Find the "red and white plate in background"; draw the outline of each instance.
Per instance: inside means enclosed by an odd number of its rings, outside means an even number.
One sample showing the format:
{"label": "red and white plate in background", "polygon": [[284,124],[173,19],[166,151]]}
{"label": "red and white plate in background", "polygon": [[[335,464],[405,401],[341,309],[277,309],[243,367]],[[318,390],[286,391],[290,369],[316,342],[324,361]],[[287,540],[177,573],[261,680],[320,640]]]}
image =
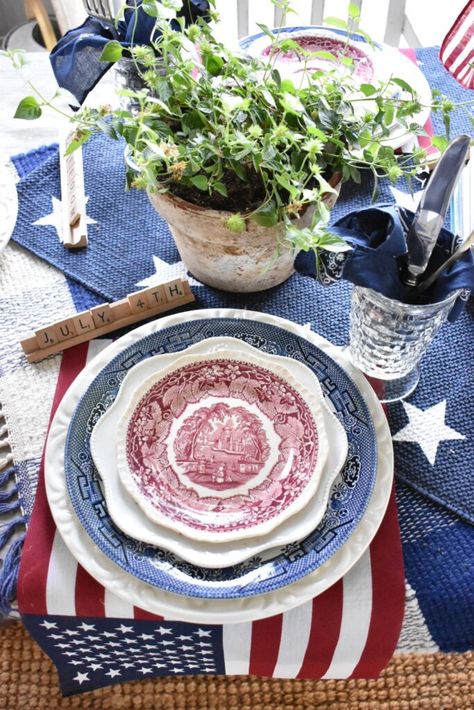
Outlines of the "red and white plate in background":
{"label": "red and white plate in background", "polygon": [[[281,51],[272,51],[270,38],[263,32],[240,39],[240,46],[246,53],[264,60],[270,60],[282,77],[292,79],[297,87],[314,80],[311,75],[318,71],[325,72],[332,71],[343,73],[352,72],[356,92],[358,84],[386,85],[391,78],[400,79],[411,87],[420,104],[420,111],[409,120],[423,127],[429,117],[432,100],[431,89],[421,69],[396,48],[380,43],[370,44],[363,35],[347,32],[341,29],[319,26],[282,27],[273,31],[280,42],[290,38],[301,47],[301,53],[295,50]],[[403,125],[395,121],[390,130],[390,135],[382,140],[385,144],[395,149],[403,146],[412,139]],[[376,104],[359,92],[354,94],[354,111],[360,113],[370,110],[376,110]],[[387,87],[387,91],[401,99],[411,100],[411,93],[404,90],[397,83]],[[342,55],[352,61],[352,69],[337,61]],[[330,58],[327,54],[335,56],[336,60]]]}

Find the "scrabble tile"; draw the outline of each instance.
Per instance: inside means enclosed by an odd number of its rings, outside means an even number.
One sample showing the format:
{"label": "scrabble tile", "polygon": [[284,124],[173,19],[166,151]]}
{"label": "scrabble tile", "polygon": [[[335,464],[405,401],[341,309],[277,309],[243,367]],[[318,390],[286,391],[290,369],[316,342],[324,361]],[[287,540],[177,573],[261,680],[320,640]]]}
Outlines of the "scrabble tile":
{"label": "scrabble tile", "polygon": [[77,335],[83,334],[95,329],[94,321],[91,312],[85,312],[73,318],[74,328],[75,326]]}
{"label": "scrabble tile", "polygon": [[127,296],[127,300],[129,304],[132,313],[139,313],[144,312],[149,309],[149,305],[148,300],[145,294],[141,292],[137,292]]}
{"label": "scrabble tile", "polygon": [[161,304],[166,303],[166,295],[164,287],[161,285],[148,289],[143,293],[146,297],[150,308],[154,308]]}
{"label": "scrabble tile", "polygon": [[73,322],[74,318],[69,318],[54,324],[54,328],[58,341],[62,342],[71,338],[76,335],[76,330]]}
{"label": "scrabble tile", "polygon": [[56,334],[54,326],[52,325],[38,330],[35,332],[40,349],[44,349],[49,347],[60,342]]}
{"label": "scrabble tile", "polygon": [[90,312],[92,316],[95,327],[99,328],[113,321],[109,304],[104,304],[90,309]]}
{"label": "scrabble tile", "polygon": [[181,279],[176,279],[163,285],[165,291],[166,297],[167,302],[171,302],[176,299],[181,297],[184,295],[182,287]]}

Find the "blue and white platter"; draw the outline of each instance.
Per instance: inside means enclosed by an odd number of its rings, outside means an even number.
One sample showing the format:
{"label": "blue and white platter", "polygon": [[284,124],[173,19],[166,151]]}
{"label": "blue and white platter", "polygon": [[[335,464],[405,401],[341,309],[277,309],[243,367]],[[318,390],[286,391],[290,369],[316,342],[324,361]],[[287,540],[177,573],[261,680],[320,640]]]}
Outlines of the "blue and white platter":
{"label": "blue and white platter", "polygon": [[[108,360],[105,350],[100,356],[104,363],[83,394],[69,423],[64,453],[65,480],[74,511],[84,529],[101,552],[116,565],[142,582],[174,594],[205,599],[235,599],[269,593],[296,582],[319,568],[344,546],[356,529],[368,507],[377,473],[377,438],[371,413],[362,393],[343,367],[336,362],[326,349],[274,323],[252,318],[250,312],[244,312],[246,317],[204,317],[193,320],[182,319],[163,327],[143,335],[143,327],[125,336],[130,344]],[[326,514],[315,530],[304,539],[253,557],[240,564],[220,569],[210,569],[194,566],[168,551],[140,542],[124,534],[113,522],[108,513],[99,476],[91,456],[90,439],[94,426],[100,417],[114,402],[122,381],[132,366],[144,359],[160,353],[179,352],[200,341],[221,336],[234,337],[266,352],[285,356],[305,363],[318,377],[324,394],[344,427],[349,443],[349,454],[345,464],[333,485]]]}

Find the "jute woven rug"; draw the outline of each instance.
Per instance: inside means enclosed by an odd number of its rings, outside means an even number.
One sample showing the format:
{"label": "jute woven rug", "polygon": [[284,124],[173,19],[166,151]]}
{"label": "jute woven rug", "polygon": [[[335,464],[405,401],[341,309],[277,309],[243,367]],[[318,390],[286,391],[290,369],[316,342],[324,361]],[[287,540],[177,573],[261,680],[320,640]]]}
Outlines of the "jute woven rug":
{"label": "jute woven rug", "polygon": [[10,710],[86,708],[108,710],[225,710],[234,708],[240,710],[414,710],[420,708],[432,710],[472,709],[474,705],[474,653],[457,654],[405,655],[394,659],[378,680],[310,681],[263,679],[252,677],[193,677],[149,680],[113,686],[69,698],[61,698],[54,666],[27,634],[21,624],[14,622],[0,628],[0,708]]}

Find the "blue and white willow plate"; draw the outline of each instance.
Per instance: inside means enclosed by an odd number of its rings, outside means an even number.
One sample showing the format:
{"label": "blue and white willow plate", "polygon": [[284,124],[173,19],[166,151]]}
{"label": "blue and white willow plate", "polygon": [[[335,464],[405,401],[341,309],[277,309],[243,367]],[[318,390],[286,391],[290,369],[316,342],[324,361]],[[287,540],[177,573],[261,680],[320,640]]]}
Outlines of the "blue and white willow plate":
{"label": "blue and white willow plate", "polygon": [[[175,594],[208,599],[233,599],[264,594],[294,583],[320,567],[342,547],[354,532],[368,505],[377,473],[377,439],[369,409],[359,389],[346,372],[323,350],[304,338],[273,324],[252,319],[218,317],[179,322],[136,339],[101,369],[85,392],[70,421],[64,452],[66,484],[75,513],[92,540],[107,557],[128,573],[145,583]],[[96,422],[115,400],[122,381],[131,367],[145,358],[161,353],[178,352],[204,339],[221,336],[235,337],[266,352],[293,358],[306,364],[318,377],[325,397],[329,398],[346,432],[349,444],[349,454],[345,465],[333,484],[326,514],[315,530],[304,539],[270,552],[272,556],[258,555],[240,564],[220,569],[207,569],[191,565],[169,552],[140,542],[124,534],[113,522],[108,514],[99,476],[91,456],[90,437]]]}

